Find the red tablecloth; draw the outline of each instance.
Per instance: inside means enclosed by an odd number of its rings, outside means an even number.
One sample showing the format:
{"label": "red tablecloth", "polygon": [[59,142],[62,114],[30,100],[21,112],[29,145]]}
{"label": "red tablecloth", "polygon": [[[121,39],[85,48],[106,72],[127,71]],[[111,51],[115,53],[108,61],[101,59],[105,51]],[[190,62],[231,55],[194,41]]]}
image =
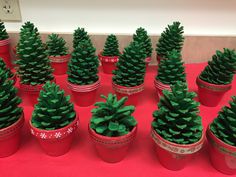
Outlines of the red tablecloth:
{"label": "red tablecloth", "polygon": [[[201,150],[197,156],[185,169],[176,172],[167,170],[160,164],[156,155],[154,152],[153,142],[150,136],[150,128],[152,119],[152,113],[157,107],[156,91],[153,84],[154,78],[156,74],[156,66],[148,67],[148,71],[145,78],[145,89],[144,93],[140,99],[140,103],[136,108],[134,115],[138,122],[138,134],[135,142],[124,160],[115,164],[104,163],[97,155],[88,135],[87,129],[89,120],[92,117],[90,112],[93,106],[83,108],[75,106],[76,111],[79,115],[80,121],[79,130],[71,149],[68,153],[60,157],[51,157],[43,153],[36,141],[30,134],[28,127],[28,120],[30,119],[33,109],[33,107],[28,106],[23,102],[26,123],[23,129],[22,143],[20,149],[12,156],[5,158],[0,158],[0,177],[10,177],[14,176],[23,177],[58,177],[62,176],[69,177],[84,177],[82,176],[89,177],[91,176],[96,177],[153,177],[163,177],[167,176],[172,177],[176,176],[187,177],[204,177],[208,176],[212,177],[227,176],[220,173],[213,168],[210,163],[206,147]],[[227,104],[232,94],[236,95],[235,80],[232,90],[225,95],[219,106],[212,108],[200,106],[200,115],[202,116],[204,128],[205,127],[216,117],[218,112],[223,105]],[[197,91],[195,80],[197,76],[206,64],[187,64],[186,66],[187,78],[190,90]],[[97,100],[101,100],[99,97],[100,94],[106,94],[113,91],[111,85],[111,75],[105,75],[100,70],[101,82],[101,87],[97,96]],[[68,89],[66,87],[66,76],[59,76],[55,78],[57,83],[58,84],[69,93]]]}

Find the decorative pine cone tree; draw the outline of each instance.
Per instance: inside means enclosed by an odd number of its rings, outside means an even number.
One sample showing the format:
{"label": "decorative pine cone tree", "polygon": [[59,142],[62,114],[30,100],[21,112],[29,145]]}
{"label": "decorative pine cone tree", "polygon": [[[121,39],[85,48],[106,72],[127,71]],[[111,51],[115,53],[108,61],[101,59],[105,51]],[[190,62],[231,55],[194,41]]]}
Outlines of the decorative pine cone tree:
{"label": "decorative pine cone tree", "polygon": [[25,33],[23,32],[24,30],[24,29],[28,28],[31,32],[35,32],[38,36],[39,34],[37,27],[35,27],[35,26],[32,22],[28,21],[24,23],[21,28],[20,33],[20,37],[22,32]]}
{"label": "decorative pine cone tree", "polygon": [[235,146],[236,146],[236,123],[235,125],[236,119],[236,96],[232,96],[232,101],[228,102],[230,106],[226,106],[222,108],[217,117],[210,125],[210,129],[217,138],[230,145]]}
{"label": "decorative pine cone tree", "polygon": [[28,84],[32,85],[43,84],[47,81],[53,80],[54,78],[52,74],[53,70],[50,65],[50,61],[47,56],[46,53],[45,49],[41,40],[41,39],[35,30],[32,31],[31,32],[29,28],[22,28],[20,39],[17,49],[17,55],[21,58],[17,60],[16,63],[18,66],[18,70],[17,72],[20,78],[22,84]]}
{"label": "decorative pine cone tree", "polygon": [[48,39],[46,43],[48,56],[60,56],[67,55],[68,53],[68,48],[66,46],[66,41],[61,37],[58,36],[60,35],[53,33],[49,35],[48,34]]}
{"label": "decorative pine cone tree", "polygon": [[167,57],[167,53],[168,51],[172,51],[174,49],[180,52],[178,53],[182,53],[181,52],[184,40],[183,33],[185,32],[183,31],[184,27],[182,26],[181,26],[180,22],[173,22],[173,24],[167,26],[169,27],[165,28],[165,31],[163,31],[160,37],[156,46],[156,51],[159,56],[163,58],[165,58]]}
{"label": "decorative pine cone tree", "polygon": [[202,125],[201,118],[198,114],[200,110],[198,108],[200,104],[193,99],[197,95],[193,92],[188,92],[187,84],[182,82],[178,81],[177,80],[176,84],[171,86],[172,91],[164,90],[163,92],[164,96],[160,100],[158,104],[159,109],[154,112],[153,115],[154,119],[152,123],[153,129],[164,139],[174,143],[181,144],[191,144],[196,142],[200,140],[202,136],[202,132],[203,128]]}
{"label": "decorative pine cone tree", "polygon": [[212,60],[208,62],[208,64],[205,68],[201,73],[199,77],[204,81],[208,82],[209,83],[221,85],[229,84],[232,82],[234,73],[235,73],[236,67],[236,54],[235,50],[231,50],[226,48],[224,48],[224,52],[219,51],[217,50],[215,55],[212,56]]}
{"label": "decorative pine cone tree", "polygon": [[117,68],[114,72],[113,81],[116,84],[123,86],[129,87],[141,85],[144,81],[145,69],[146,68],[144,60],[145,58],[145,53],[143,48],[142,45],[135,41],[134,41],[130,43],[130,45],[125,48],[123,53],[119,58],[119,60],[117,64]]}
{"label": "decorative pine cone tree", "polygon": [[108,36],[106,40],[102,55],[105,56],[119,56],[120,54],[119,50],[119,46],[117,38],[115,35],[112,34]]}
{"label": "decorative pine cone tree", "polygon": [[6,128],[16,122],[21,117],[22,113],[22,108],[18,107],[21,102],[21,100],[17,95],[17,90],[13,85],[13,81],[8,79],[7,73],[4,70],[0,69],[0,93],[1,97],[0,102],[0,129]]}
{"label": "decorative pine cone tree", "polygon": [[0,70],[5,71],[5,72],[7,76],[7,78],[9,78],[13,77],[13,74],[9,68],[7,68],[5,63],[1,57],[0,60]]}
{"label": "decorative pine cone tree", "polygon": [[9,38],[8,33],[6,31],[5,26],[3,22],[0,22],[0,40],[4,40]]}
{"label": "decorative pine cone tree", "polygon": [[177,81],[186,82],[186,78],[185,69],[183,65],[183,60],[182,62],[181,54],[175,49],[167,53],[167,59],[161,60],[159,65],[158,66],[158,73],[156,77],[156,80],[158,80],[164,84],[171,85],[172,85]]}
{"label": "decorative pine cone tree", "polygon": [[80,85],[87,85],[95,83],[98,79],[98,67],[99,65],[98,58],[95,54],[96,49],[93,46],[93,45],[90,40],[82,40],[74,50],[72,54],[71,60],[69,61],[67,74],[68,74],[68,81],[73,84]]}
{"label": "decorative pine cone tree", "polygon": [[73,35],[73,48],[75,49],[81,41],[86,40],[90,40],[90,38],[87,32],[87,31],[84,30],[86,29],[78,27],[74,32]]}
{"label": "decorative pine cone tree", "polygon": [[65,96],[64,94],[64,90],[60,90],[59,86],[54,83],[47,82],[43,87],[44,88],[40,91],[40,95],[38,99],[38,103],[35,107],[34,111],[32,115],[32,119],[31,121],[33,126],[40,129],[47,130],[53,130],[62,128],[68,125],[75,120],[76,116],[76,112],[75,112],[73,104],[70,101],[70,96]]}
{"label": "decorative pine cone tree", "polygon": [[145,58],[150,57],[152,54],[152,45],[151,40],[147,33],[147,31],[143,28],[141,27],[136,30],[136,34],[133,35],[133,40],[139,42],[139,43],[143,43],[146,56]]}
{"label": "decorative pine cone tree", "polygon": [[116,95],[108,94],[108,96],[107,97],[103,95],[100,96],[106,100],[106,102],[98,102],[94,105],[98,107],[94,109],[90,112],[92,112],[92,117],[90,121],[90,127],[94,130],[99,134],[110,137],[114,137],[121,136],[127,134],[137,125],[137,121],[135,119],[131,114],[134,112],[135,108],[134,106],[124,106],[124,104],[128,97],[124,97],[119,100],[118,101]]}

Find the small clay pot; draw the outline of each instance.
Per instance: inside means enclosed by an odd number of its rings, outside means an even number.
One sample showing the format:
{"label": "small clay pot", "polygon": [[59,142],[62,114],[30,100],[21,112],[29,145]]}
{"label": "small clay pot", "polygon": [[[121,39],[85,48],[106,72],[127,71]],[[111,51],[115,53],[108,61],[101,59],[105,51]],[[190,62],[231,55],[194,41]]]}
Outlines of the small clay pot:
{"label": "small clay pot", "polygon": [[12,67],[10,52],[10,39],[8,38],[9,39],[1,40],[0,41],[0,58],[2,58],[4,62],[5,62],[7,67],[11,69]]}
{"label": "small clay pot", "polygon": [[51,63],[51,65],[54,70],[53,74],[58,75],[62,75],[66,74],[67,70],[67,66],[69,61],[71,57],[71,55],[69,54],[61,56],[49,56],[48,58],[50,59]]}
{"label": "small clay pot", "polygon": [[101,51],[98,56],[98,57],[101,62],[103,70],[104,73],[108,74],[112,74],[112,71],[115,70],[116,70],[116,63],[118,62],[119,58],[119,56],[103,56]]}
{"label": "small clay pot", "polygon": [[136,136],[137,130],[137,126],[133,128],[133,130],[129,133],[125,135],[117,137],[108,137],[101,135],[97,134],[94,130],[90,128],[90,125],[88,129],[89,133],[89,134],[94,144],[98,154],[101,158],[101,159],[105,161],[105,162],[114,163],[118,162],[125,158],[129,148],[133,142]]}

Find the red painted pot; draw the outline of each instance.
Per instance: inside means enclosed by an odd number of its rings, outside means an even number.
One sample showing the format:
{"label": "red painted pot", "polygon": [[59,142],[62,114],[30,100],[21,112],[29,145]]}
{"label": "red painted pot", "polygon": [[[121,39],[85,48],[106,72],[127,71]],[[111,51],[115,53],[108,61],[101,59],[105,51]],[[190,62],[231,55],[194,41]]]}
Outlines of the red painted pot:
{"label": "red painted pot", "polygon": [[9,39],[1,40],[0,41],[0,58],[2,58],[8,68],[12,68],[11,59],[9,45],[10,47],[10,39],[8,38]]}
{"label": "red painted pot", "polygon": [[30,125],[31,134],[36,137],[41,147],[44,151],[47,154],[51,156],[59,156],[63,155],[69,151],[75,134],[79,124],[79,121],[78,116],[77,116],[74,121],[65,127],[59,129],[53,130],[45,130],[39,129],[33,126],[30,119],[29,123]]}
{"label": "red painted pot", "polygon": [[218,85],[209,83],[202,80],[198,77],[197,76],[196,82],[198,86],[198,95],[200,103],[206,106],[213,107],[217,106],[222,99],[224,95],[227,91],[231,89],[232,85],[233,84],[222,85]]}
{"label": "red painted pot", "polygon": [[151,131],[151,135],[155,143],[155,150],[159,160],[162,165],[167,169],[175,171],[183,169],[191,160],[196,153],[198,151],[202,148],[205,138],[203,134],[202,137],[198,142],[192,144],[184,145],[173,143],[164,139],[153,129]]}
{"label": "red painted pot", "polygon": [[62,56],[49,56],[50,62],[51,60],[51,65],[54,70],[53,74],[57,75],[61,75],[66,74],[67,70],[67,65],[71,57],[71,55],[69,54]]}
{"label": "red painted pot", "polygon": [[127,87],[118,85],[113,82],[112,81],[112,86],[114,91],[115,91],[116,94],[118,99],[122,99],[121,98],[126,96],[127,98],[128,96],[128,100],[125,103],[125,105],[137,105],[138,103],[139,98],[141,94],[144,89],[144,84],[139,85],[137,86],[131,87]]}
{"label": "red painted pot", "polygon": [[97,134],[94,130],[90,128],[90,125],[88,129],[89,133],[89,134],[94,144],[98,154],[105,162],[114,163],[118,162],[125,158],[129,148],[133,142],[136,136],[137,132],[137,127],[134,127],[132,131],[129,133],[123,136],[115,137],[108,137],[101,135]]}
{"label": "red painted pot", "polygon": [[21,116],[18,121],[11,125],[5,128],[1,129],[0,130],[0,158],[9,156],[13,154],[19,149],[21,136],[21,128],[23,127],[24,121],[24,116],[22,112],[22,116]]}
{"label": "red painted pot", "polygon": [[103,56],[101,51],[98,56],[100,61],[101,61],[102,66],[103,70],[104,73],[108,74],[112,74],[112,71],[115,70],[116,70],[116,63],[118,62],[119,58],[119,56]]}
{"label": "red painted pot", "polygon": [[145,57],[146,69],[147,71],[148,66],[152,59],[150,58],[152,57],[147,57],[146,59]]}
{"label": "red painted pot", "polygon": [[167,90],[171,91],[171,89],[170,85],[163,84],[163,83],[158,80],[155,79],[154,81],[154,85],[156,89],[157,93],[158,100],[160,100],[160,97],[163,96],[163,90]]}
{"label": "red painted pot", "polygon": [[[45,84],[34,85],[36,86],[26,84],[22,84],[20,81],[19,86],[20,91],[24,96],[24,101],[26,104],[34,106],[36,104],[37,104],[40,91],[44,85]],[[50,82],[56,82],[55,79]]]}
{"label": "red painted pot", "polygon": [[225,143],[215,136],[210,129],[210,126],[208,126],[207,132],[208,146],[208,150],[210,155],[210,159],[212,164],[214,168],[221,172],[225,174],[231,175],[236,174],[236,147]]}
{"label": "red painted pot", "polygon": [[67,85],[70,90],[71,90],[72,94],[73,97],[76,104],[77,105],[82,107],[86,107],[91,105],[94,104],[96,98],[96,94],[97,90],[100,86],[100,80],[99,80],[94,83],[89,85],[76,85],[69,82],[67,82]]}

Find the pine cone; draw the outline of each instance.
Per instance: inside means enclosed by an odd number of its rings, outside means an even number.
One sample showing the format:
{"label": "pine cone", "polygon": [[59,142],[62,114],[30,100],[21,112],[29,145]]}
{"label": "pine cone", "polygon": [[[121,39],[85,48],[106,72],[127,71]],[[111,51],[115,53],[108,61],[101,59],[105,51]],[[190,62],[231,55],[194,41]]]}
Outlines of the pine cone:
{"label": "pine cone", "polygon": [[183,28],[184,30],[183,26],[179,26],[181,25],[180,22],[173,22],[173,24],[168,26],[162,33],[160,37],[156,46],[156,51],[159,56],[163,58],[166,58],[167,56],[167,52],[169,52],[173,50],[174,49],[181,53],[182,48],[184,40],[183,33],[184,33]]}
{"label": "pine cone", "polygon": [[68,73],[68,81],[73,84],[82,85],[87,85],[95,83],[98,79],[98,69],[99,63],[98,58],[95,54],[95,50],[96,50],[90,40],[85,40],[80,42],[78,46],[76,47],[72,53],[72,56],[70,62],[69,60],[67,75]]}
{"label": "pine cone", "polygon": [[140,44],[142,43],[144,48],[145,54],[145,58],[150,57],[152,54],[152,45],[151,40],[147,33],[147,31],[143,28],[141,27],[136,30],[136,34],[133,35],[133,40],[139,42]]}
{"label": "pine cone", "polygon": [[98,107],[94,109],[90,112],[92,112],[92,118],[90,121],[90,127],[93,129],[99,134],[110,137],[114,137],[121,136],[127,134],[137,125],[137,121],[135,119],[131,114],[134,112],[135,108],[134,106],[124,106],[124,104],[128,97],[124,97],[119,100],[118,101],[116,95],[108,94],[107,98],[104,95],[100,96],[106,100],[106,102],[98,102],[94,105]]}
{"label": "pine cone", "polygon": [[21,117],[22,113],[22,108],[18,107],[21,102],[21,100],[17,95],[17,89],[13,86],[13,82],[12,80],[8,80],[7,72],[1,69],[0,70],[0,93],[1,97],[0,102],[0,129],[6,128],[16,122]]}
{"label": "pine cone", "polygon": [[3,60],[4,59],[0,58],[0,70],[4,71],[7,75],[7,78],[9,78],[13,77],[13,74],[10,69],[6,67],[6,65]]}
{"label": "pine cone", "polygon": [[232,82],[234,73],[235,73],[236,67],[236,54],[235,50],[231,50],[226,48],[224,48],[224,52],[218,51],[216,51],[216,54],[212,56],[212,61],[209,61],[207,66],[205,68],[201,73],[200,75],[200,79],[209,83],[221,85],[229,84]]}
{"label": "pine cone", "polygon": [[65,96],[64,94],[64,90],[60,90],[59,86],[54,83],[47,82],[43,87],[43,90],[40,91],[40,94],[38,99],[38,103],[35,107],[34,111],[32,115],[32,125],[37,128],[45,130],[53,130],[62,128],[68,125],[75,120],[76,116],[76,115],[73,104],[70,101],[70,96]]}
{"label": "pine cone", "polygon": [[231,145],[232,146],[236,146],[236,123],[235,125],[236,119],[236,96],[233,96],[231,101],[229,103],[230,106],[226,106],[222,108],[217,117],[210,125],[210,129],[213,133],[214,135],[227,144]]}
{"label": "pine cone", "polygon": [[0,40],[4,40],[9,38],[8,33],[6,31],[5,26],[3,22],[0,22]]}
{"label": "pine cone", "polygon": [[119,50],[119,46],[117,38],[115,35],[112,34],[108,36],[106,40],[102,55],[105,56],[119,56],[120,54]]}
{"label": "pine cone", "polygon": [[84,30],[86,29],[78,27],[74,32],[73,37],[73,47],[74,49],[78,46],[81,41],[86,40],[90,40],[90,38],[88,34],[87,35],[87,31]]}
{"label": "pine cone", "polygon": [[172,50],[172,51],[167,53],[167,59],[165,59],[161,60],[159,65],[158,66],[158,73],[156,77],[156,80],[158,80],[162,82],[164,84],[171,85],[175,83],[177,81],[186,82],[186,79],[185,68],[184,68],[182,60],[181,55],[177,50]]}
{"label": "pine cone", "polygon": [[145,69],[145,63],[144,61],[145,57],[145,53],[143,47],[138,42],[134,41],[135,42],[130,43],[130,45],[125,48],[123,53],[119,58],[119,60],[117,64],[117,69],[114,71],[113,82],[119,85],[129,87],[141,85],[144,81]]}
{"label": "pine cone", "polygon": [[47,47],[47,52],[48,56],[60,56],[67,55],[68,53],[68,48],[64,45],[66,45],[66,41],[61,37],[60,38],[58,34],[51,33],[53,34],[48,35],[48,39],[46,43]]}
{"label": "pine cone", "polygon": [[23,29],[20,36],[20,40],[18,44],[17,53],[20,59],[15,62],[19,65],[17,72],[20,78],[21,82],[21,83],[26,84],[35,85],[39,84],[43,84],[47,81],[53,80],[53,78],[54,78],[52,74],[53,70],[50,65],[50,61],[47,57],[45,49],[40,38],[36,32],[34,31],[32,32],[27,28]]}
{"label": "pine cone", "polygon": [[197,95],[193,92],[188,92],[186,83],[178,82],[170,87],[172,91],[164,90],[163,92],[164,96],[162,96],[158,105],[159,109],[154,112],[153,115],[154,119],[152,123],[152,126],[159,135],[166,140],[174,143],[181,144],[191,144],[196,142],[200,140],[202,136],[202,132],[203,128],[202,125],[201,118],[198,114],[200,109],[198,108],[200,104],[192,99]]}

